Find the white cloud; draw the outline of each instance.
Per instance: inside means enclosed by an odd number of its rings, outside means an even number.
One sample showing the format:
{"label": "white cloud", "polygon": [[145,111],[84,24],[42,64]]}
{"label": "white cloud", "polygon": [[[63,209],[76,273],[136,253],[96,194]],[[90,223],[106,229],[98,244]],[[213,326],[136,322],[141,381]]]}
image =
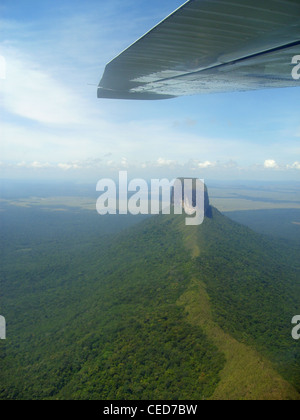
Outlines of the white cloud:
{"label": "white cloud", "polygon": [[300,170],[300,162],[297,161],[295,162],[291,165],[287,165],[287,167],[291,169],[295,169]]}
{"label": "white cloud", "polygon": [[172,166],[177,164],[177,162],[175,161],[163,158],[158,158],[157,161],[158,166]]}
{"label": "white cloud", "polygon": [[265,160],[264,164],[264,168],[269,169],[277,169],[279,167],[275,160],[269,159],[267,160]]}
{"label": "white cloud", "polygon": [[4,108],[11,113],[30,120],[45,124],[55,124],[66,125],[82,123],[86,120],[85,109],[83,105],[83,100],[61,82],[55,79],[48,71],[43,68],[34,60],[24,55],[18,50],[10,48],[5,48],[4,52],[6,64],[6,78],[4,82],[0,84],[0,91]]}
{"label": "white cloud", "polygon": [[35,169],[39,170],[40,169],[50,168],[53,167],[50,163],[46,162],[42,162],[36,161],[30,162],[22,161],[15,164],[11,164],[10,166],[15,166],[18,168],[22,168]]}
{"label": "white cloud", "polygon": [[205,161],[205,162],[198,163],[198,167],[201,169],[205,169],[207,168],[214,167],[216,164],[209,161]]}
{"label": "white cloud", "polygon": [[124,156],[121,160],[121,164],[122,168],[127,169],[129,167],[127,158],[125,157]]}
{"label": "white cloud", "polygon": [[6,62],[5,58],[1,55],[0,56],[0,80],[2,79],[3,81],[6,77]]}
{"label": "white cloud", "polygon": [[40,169],[44,168],[48,168],[52,166],[48,163],[49,162],[43,163],[37,161],[33,161],[35,162],[32,162],[30,166],[33,168]]}
{"label": "white cloud", "polygon": [[61,163],[57,164],[57,167],[60,169],[65,170],[63,171],[74,170],[80,169],[82,168],[78,162],[74,162],[72,163]]}

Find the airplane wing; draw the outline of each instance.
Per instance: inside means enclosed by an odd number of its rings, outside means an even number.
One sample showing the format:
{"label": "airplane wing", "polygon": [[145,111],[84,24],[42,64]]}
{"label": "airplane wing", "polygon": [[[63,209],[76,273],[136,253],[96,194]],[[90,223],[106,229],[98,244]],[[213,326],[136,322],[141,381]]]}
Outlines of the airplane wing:
{"label": "airplane wing", "polygon": [[300,86],[300,81],[291,76],[297,62],[292,58],[300,54],[300,0],[189,0],[178,9],[109,63],[106,67],[98,88],[98,98],[129,99],[166,99],[185,95],[220,92],[241,91],[270,88]]}

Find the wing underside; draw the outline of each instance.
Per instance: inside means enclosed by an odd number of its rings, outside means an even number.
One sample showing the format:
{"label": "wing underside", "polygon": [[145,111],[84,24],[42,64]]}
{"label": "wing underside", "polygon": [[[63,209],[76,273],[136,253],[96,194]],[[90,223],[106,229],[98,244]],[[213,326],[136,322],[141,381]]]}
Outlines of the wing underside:
{"label": "wing underside", "polygon": [[300,0],[190,0],[182,6],[155,27],[109,63],[106,67],[98,88],[98,98],[129,99],[166,99],[186,95],[206,93],[241,91],[271,88],[300,86],[300,81],[292,78],[293,57],[300,54]]}

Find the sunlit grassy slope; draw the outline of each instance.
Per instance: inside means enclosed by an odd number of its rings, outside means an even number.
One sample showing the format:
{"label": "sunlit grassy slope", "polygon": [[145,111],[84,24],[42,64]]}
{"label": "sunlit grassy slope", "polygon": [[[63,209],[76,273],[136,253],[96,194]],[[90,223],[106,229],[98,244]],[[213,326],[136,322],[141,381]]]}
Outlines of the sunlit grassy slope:
{"label": "sunlit grassy slope", "polygon": [[184,306],[186,310],[188,318],[191,324],[201,326],[207,335],[217,346],[220,351],[223,352],[226,358],[226,363],[220,375],[221,379],[210,399],[225,400],[235,399],[242,400],[271,400],[294,399],[300,399],[300,396],[295,389],[276,372],[269,361],[263,357],[253,348],[242,343],[235,339],[229,334],[224,332],[220,326],[213,319],[209,297],[202,282],[195,279],[186,293],[182,295],[178,303]]}
{"label": "sunlit grassy slope", "polygon": [[[178,299],[178,304],[184,306],[189,321],[194,325],[201,326],[206,334],[226,357],[226,363],[220,375],[221,379],[210,399],[256,399],[265,400],[300,399],[300,395],[293,386],[278,373],[270,361],[256,350],[255,340],[261,343],[264,339],[264,334],[260,337],[252,331],[248,334],[248,324],[257,323],[261,316],[265,315],[265,322],[259,327],[264,330],[267,337],[266,346],[258,346],[264,353],[273,354],[279,353],[283,340],[286,344],[286,355],[288,359],[289,323],[285,327],[286,337],[281,336],[278,344],[275,333],[273,337],[273,346],[269,336],[268,328],[277,330],[280,322],[280,316],[284,316],[284,311],[280,312],[280,307],[284,308],[291,300],[289,295],[293,290],[298,292],[299,298],[299,285],[296,280],[292,285],[287,280],[290,275],[282,270],[281,276],[273,278],[272,269],[278,269],[269,254],[275,252],[263,239],[246,228],[231,222],[214,209],[213,214],[213,220],[205,219],[204,224],[197,229],[184,226],[182,222],[178,227],[183,236],[185,245],[194,259],[198,260],[198,269],[186,292]],[[276,293],[279,287],[285,288],[285,281],[290,289],[274,306],[274,319],[272,313],[266,312],[256,304],[255,300],[262,302],[259,290],[263,284],[267,287],[268,279],[261,265],[262,274],[258,270],[260,261],[268,267],[270,271],[269,280],[273,281],[278,283]],[[300,366],[296,363],[299,356],[299,349],[294,343],[290,342],[295,352],[293,366],[284,373],[294,370],[290,377],[299,385]],[[247,283],[245,296],[239,296],[244,287],[237,287],[227,294],[225,290],[231,279],[233,283]],[[228,262],[232,263],[230,269],[231,273],[223,284],[213,277],[221,277],[220,262],[227,273]],[[249,299],[249,313],[240,312],[240,321],[238,321],[240,301]],[[263,293],[266,299],[276,300],[277,294],[273,296],[274,289],[265,287]],[[222,308],[215,306],[222,298],[226,301]],[[253,270],[257,273],[257,277],[248,282]],[[207,287],[218,289],[211,290],[213,299],[208,295]],[[207,277],[207,266],[211,266],[208,271],[210,278]],[[220,257],[228,261],[217,261]],[[245,264],[242,271],[237,268]],[[285,358],[284,351],[280,357]],[[218,254],[221,248],[223,255]],[[225,321],[221,320],[223,313]],[[234,320],[229,322],[232,315]],[[250,320],[245,322],[245,317]],[[211,252],[214,248],[216,252]],[[237,275],[241,276],[234,279]]]}

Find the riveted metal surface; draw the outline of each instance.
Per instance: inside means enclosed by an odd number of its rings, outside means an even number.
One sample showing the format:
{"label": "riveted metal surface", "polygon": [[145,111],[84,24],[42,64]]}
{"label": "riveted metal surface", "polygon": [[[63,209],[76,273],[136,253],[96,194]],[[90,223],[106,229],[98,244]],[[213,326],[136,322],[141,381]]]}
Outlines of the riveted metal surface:
{"label": "riveted metal surface", "polygon": [[129,99],[161,99],[190,94],[259,89],[274,87],[299,86],[299,81],[295,81],[291,76],[292,66],[291,62],[294,55],[300,54],[300,0],[190,0],[118,56],[107,65],[98,90],[98,97]]}

